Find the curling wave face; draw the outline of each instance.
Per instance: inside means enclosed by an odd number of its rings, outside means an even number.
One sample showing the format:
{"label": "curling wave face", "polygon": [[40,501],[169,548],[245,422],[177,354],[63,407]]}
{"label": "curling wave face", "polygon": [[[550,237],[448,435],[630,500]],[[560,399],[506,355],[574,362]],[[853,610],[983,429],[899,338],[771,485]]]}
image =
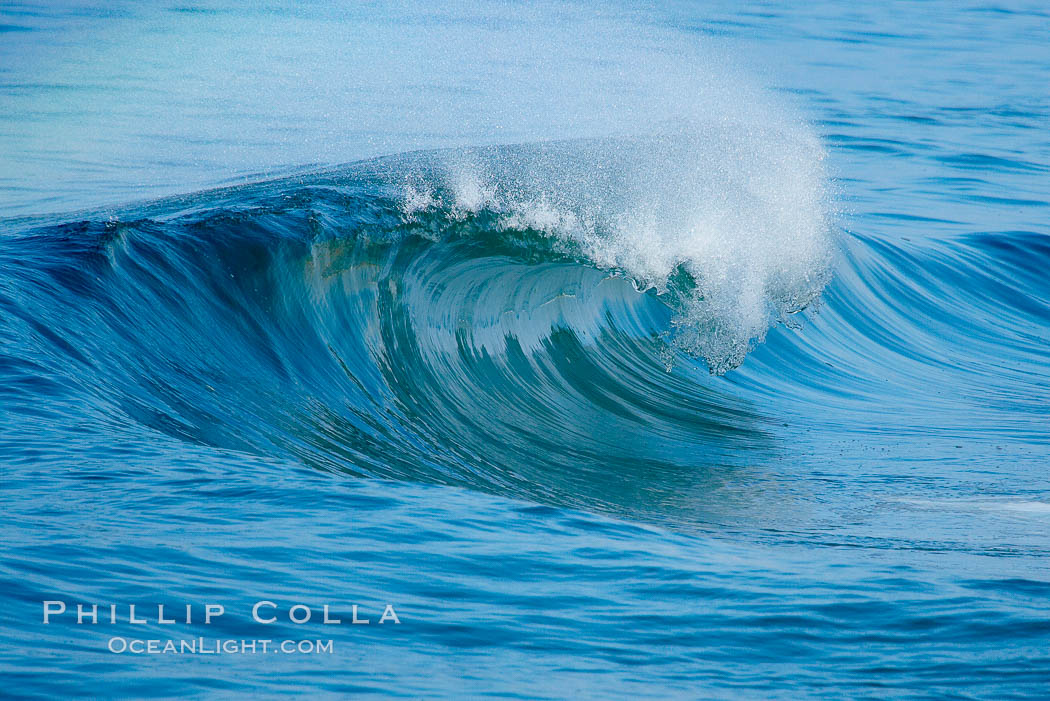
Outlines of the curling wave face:
{"label": "curling wave face", "polygon": [[[740,182],[723,182],[727,168],[697,168],[699,139],[581,142],[418,154],[362,163],[334,171],[153,203],[104,220],[88,220],[32,230],[4,241],[23,290],[9,305],[28,345],[44,342],[68,357],[51,368],[100,402],[148,427],[196,444],[297,459],[320,469],[377,477],[455,484],[520,497],[614,511],[674,510],[697,485],[696,461],[715,466],[745,445],[760,448],[766,439],[744,404],[707,385],[688,354],[702,354],[718,373],[737,363],[778,315],[796,311],[820,292],[826,276],[825,220],[814,192],[804,192],[818,210],[778,221],[774,195],[755,187],[773,176],[737,173]],[[616,470],[632,488],[664,493],[654,502],[592,476]],[[667,374],[674,356],[686,352],[684,373]],[[669,161],[682,165],[660,174],[655,164]],[[649,483],[652,470],[660,470],[659,487]]]}

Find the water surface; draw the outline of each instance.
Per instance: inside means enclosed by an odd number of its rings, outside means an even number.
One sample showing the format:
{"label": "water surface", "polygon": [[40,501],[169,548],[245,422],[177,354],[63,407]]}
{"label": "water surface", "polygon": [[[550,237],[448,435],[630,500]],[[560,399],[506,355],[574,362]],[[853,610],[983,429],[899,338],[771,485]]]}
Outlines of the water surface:
{"label": "water surface", "polygon": [[[279,695],[564,698],[992,698],[1045,696],[1050,634],[1049,240],[1049,15],[1037,4],[935,3],[659,6],[481,5],[419,9],[390,2],[329,9],[277,4],[254,10],[216,4],[9,5],[0,10],[0,446],[4,508],[0,512],[0,660],[10,695],[38,697]],[[332,655],[118,655],[106,650],[112,637],[333,639]],[[76,624],[73,611],[43,626],[42,600],[122,606],[118,623]],[[318,623],[322,604],[348,617],[357,603],[371,625]],[[158,624],[156,604],[175,610],[193,604],[194,623]],[[253,624],[250,609],[260,599],[278,603],[278,623]],[[286,611],[299,602],[315,610],[310,624],[289,623]],[[228,613],[207,626],[198,617],[205,603],[223,603]],[[127,622],[128,603],[153,614],[145,626]],[[377,624],[386,603],[396,607],[401,624]]]}

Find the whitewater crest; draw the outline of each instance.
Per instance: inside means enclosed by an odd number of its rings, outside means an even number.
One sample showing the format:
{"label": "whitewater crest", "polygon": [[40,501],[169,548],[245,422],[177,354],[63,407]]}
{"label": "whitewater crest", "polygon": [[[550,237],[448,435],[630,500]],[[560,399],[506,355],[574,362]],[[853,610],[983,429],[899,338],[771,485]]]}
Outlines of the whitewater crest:
{"label": "whitewater crest", "polygon": [[830,278],[831,218],[821,142],[803,124],[756,125],[725,121],[690,126],[648,137],[588,139],[506,147],[481,148],[433,153],[401,180],[401,210],[406,222],[437,215],[453,223],[486,214],[497,229],[538,232],[562,249],[614,274],[626,276],[642,291],[653,291],[675,311],[668,337],[673,346],[706,361],[712,373],[721,374],[738,366],[774,323],[791,323],[791,317],[817,300]]}

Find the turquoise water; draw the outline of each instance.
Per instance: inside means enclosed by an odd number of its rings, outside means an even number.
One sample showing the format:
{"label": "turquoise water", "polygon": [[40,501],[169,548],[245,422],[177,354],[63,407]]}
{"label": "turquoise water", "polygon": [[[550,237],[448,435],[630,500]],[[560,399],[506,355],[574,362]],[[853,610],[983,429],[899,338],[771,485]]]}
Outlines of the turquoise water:
{"label": "turquoise water", "polygon": [[[400,696],[410,698],[1043,698],[1050,640],[1050,295],[1048,223],[1050,16],[1040,5],[959,3],[653,6],[497,5],[242,8],[212,5],[8,5],[0,9],[0,659],[6,696],[36,697]],[[171,640],[331,641],[331,650],[140,655],[120,644]],[[76,606],[98,604],[98,623],[77,623]],[[44,625],[45,600],[67,605]],[[209,603],[226,612],[203,622]]]}

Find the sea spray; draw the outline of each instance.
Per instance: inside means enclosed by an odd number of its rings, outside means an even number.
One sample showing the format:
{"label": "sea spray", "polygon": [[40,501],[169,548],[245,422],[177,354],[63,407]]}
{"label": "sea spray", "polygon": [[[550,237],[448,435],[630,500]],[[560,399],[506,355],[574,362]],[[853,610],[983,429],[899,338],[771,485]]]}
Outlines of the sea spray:
{"label": "sea spray", "polygon": [[403,182],[402,210],[407,222],[416,221],[420,213],[444,215],[450,221],[487,214],[499,230],[535,231],[578,253],[593,265],[628,277],[642,290],[653,290],[676,310],[668,336],[675,347],[705,359],[713,373],[720,374],[738,366],[771,325],[809,306],[818,296],[830,278],[831,226],[823,149],[814,135],[800,123],[775,125],[697,123],[655,136],[564,141],[508,147],[443,151],[430,154]]}

